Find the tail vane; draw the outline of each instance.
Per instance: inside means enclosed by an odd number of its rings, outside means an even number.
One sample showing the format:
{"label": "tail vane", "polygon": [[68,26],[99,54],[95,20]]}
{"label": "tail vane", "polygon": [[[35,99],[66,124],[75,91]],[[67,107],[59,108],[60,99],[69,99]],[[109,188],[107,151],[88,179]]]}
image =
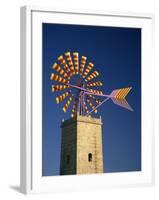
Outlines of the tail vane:
{"label": "tail vane", "polygon": [[129,105],[125,98],[128,94],[132,88],[133,87],[129,87],[125,88],[113,90],[111,94],[110,93],[110,98],[111,98],[114,104],[118,105],[127,109],[131,111],[133,111],[132,107]]}
{"label": "tail vane", "polygon": [[114,103],[115,104],[119,106],[123,107],[131,111],[133,111],[132,107],[128,104],[128,102],[124,99],[118,100],[120,99],[111,98]]}

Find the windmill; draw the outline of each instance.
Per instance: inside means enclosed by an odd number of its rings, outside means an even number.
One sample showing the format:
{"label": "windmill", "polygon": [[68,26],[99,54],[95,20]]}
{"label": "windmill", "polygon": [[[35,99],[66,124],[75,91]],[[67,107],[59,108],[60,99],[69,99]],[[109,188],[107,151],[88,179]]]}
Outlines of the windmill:
{"label": "windmill", "polygon": [[93,63],[88,61],[86,56],[79,56],[79,52],[67,52],[57,58],[57,62],[54,63],[52,67],[54,71],[51,75],[50,78],[55,84],[52,85],[52,92],[56,92],[56,104],[62,104],[62,109],[65,113],[70,111],[71,117],[69,120],[62,121],[61,125],[62,133],[61,150],[60,175],[73,174],[104,173],[103,161],[102,138],[102,121],[101,117],[97,118],[92,117],[92,113],[97,113],[97,109],[104,103],[110,100],[115,104],[131,111],[133,110],[126,100],[125,98],[130,91],[131,87],[122,88],[113,90],[110,94],[105,94],[101,89],[103,84],[100,80],[100,74],[95,68]]}
{"label": "windmill", "polygon": [[[90,115],[92,112],[97,113],[97,109],[104,103],[110,99],[111,99],[113,103],[117,105],[127,109],[133,111],[132,107],[128,103],[125,98],[128,94],[132,88],[128,87],[114,90],[109,94],[105,94],[100,88],[102,87],[103,83],[99,79],[100,73],[95,69],[93,62],[87,62],[87,57],[82,55],[79,59],[79,53],[77,52],[69,53],[71,52],[66,52],[65,54],[58,57],[57,59],[58,63],[55,62],[52,67],[55,72],[51,74],[50,80],[57,82],[57,84],[52,84],[52,92],[56,92],[60,93],[56,98],[56,103],[59,104],[66,100],[66,101],[62,108],[65,113],[71,108],[71,117],[76,116],[78,112],[79,115],[86,116]],[[72,103],[72,108],[70,107]]]}

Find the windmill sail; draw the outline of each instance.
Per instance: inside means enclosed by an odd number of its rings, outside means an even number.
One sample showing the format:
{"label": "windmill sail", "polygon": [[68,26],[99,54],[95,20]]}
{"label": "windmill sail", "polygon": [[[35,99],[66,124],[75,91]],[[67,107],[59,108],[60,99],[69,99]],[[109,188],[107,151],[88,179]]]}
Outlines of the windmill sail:
{"label": "windmill sail", "polygon": [[84,80],[94,66],[94,64],[90,62],[89,63],[84,72],[83,76]]}
{"label": "windmill sail", "polygon": [[128,94],[132,88],[130,87],[123,88],[114,90],[109,94],[104,94],[101,87],[103,84],[99,79],[101,74],[96,70],[91,70],[95,68],[93,63],[88,61],[87,57],[82,55],[77,52],[70,52],[68,51],[63,54],[57,57],[57,61],[51,66],[55,73],[51,73],[50,80],[57,83],[52,85],[51,86],[51,91],[59,95],[56,98],[56,104],[64,104],[62,108],[65,113],[69,110],[71,110],[71,116],[74,117],[79,113],[81,115],[89,115],[93,112],[97,113],[97,108],[110,99],[111,99],[113,103],[117,105],[127,109],[133,111],[132,107],[128,103],[126,99],[125,99]]}
{"label": "windmill sail", "polygon": [[66,85],[65,85],[52,85],[52,92],[65,90],[66,89],[70,87]]}
{"label": "windmill sail", "polygon": [[69,66],[70,66],[70,68],[73,74],[75,74],[75,71],[72,59],[71,54],[70,52],[66,52],[65,55],[67,61]]}
{"label": "windmill sail", "polygon": [[78,60],[79,55],[78,52],[74,52],[73,55],[73,57],[75,69],[76,74],[80,73],[79,72],[79,58]]}
{"label": "windmill sail", "polygon": [[81,58],[80,70],[80,74],[81,76],[84,70],[84,68],[86,63],[87,57],[83,56]]}

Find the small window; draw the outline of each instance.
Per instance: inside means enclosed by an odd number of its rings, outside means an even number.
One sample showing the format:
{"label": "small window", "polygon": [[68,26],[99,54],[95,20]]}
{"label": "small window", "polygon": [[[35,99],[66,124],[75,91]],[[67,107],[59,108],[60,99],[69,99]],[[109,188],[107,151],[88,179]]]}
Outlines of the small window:
{"label": "small window", "polygon": [[66,160],[67,164],[71,163],[70,162],[70,157],[71,156],[67,155]]}
{"label": "small window", "polygon": [[88,161],[91,162],[92,160],[92,153],[89,153],[88,156]]}

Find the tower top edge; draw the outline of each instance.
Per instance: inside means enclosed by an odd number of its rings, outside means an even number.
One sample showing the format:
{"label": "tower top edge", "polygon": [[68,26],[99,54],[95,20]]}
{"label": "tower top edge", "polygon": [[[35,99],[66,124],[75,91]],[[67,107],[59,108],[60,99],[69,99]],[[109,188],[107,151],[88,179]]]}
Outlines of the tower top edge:
{"label": "tower top edge", "polygon": [[62,120],[61,125],[61,127],[69,125],[69,124],[81,122],[90,123],[102,125],[102,120],[101,115],[99,118],[95,118],[90,116],[86,116],[78,115],[77,116],[66,120]]}

